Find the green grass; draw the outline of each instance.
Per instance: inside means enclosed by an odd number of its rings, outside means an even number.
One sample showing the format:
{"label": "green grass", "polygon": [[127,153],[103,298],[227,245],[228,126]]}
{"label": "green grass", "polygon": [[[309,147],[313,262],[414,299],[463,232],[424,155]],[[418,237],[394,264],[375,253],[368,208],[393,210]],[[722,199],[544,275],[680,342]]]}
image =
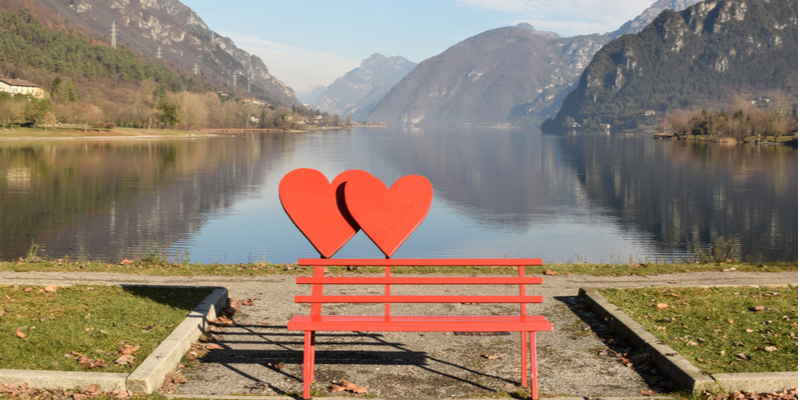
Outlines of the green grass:
{"label": "green grass", "polygon": [[[796,287],[781,287],[655,288],[629,289],[603,289],[601,294],[652,333],[703,371],[711,373],[765,372],[796,371],[798,360],[797,291]],[[752,311],[750,307],[765,306],[765,311]],[[667,308],[659,309],[658,304],[667,304]]]}
{"label": "green grass", "polygon": [[[43,291],[37,286],[26,292],[24,285],[0,286],[0,318],[0,364],[3,368],[44,370],[83,371],[87,369],[78,363],[76,357],[66,358],[66,354],[76,352],[92,359],[101,359],[108,363],[108,367],[91,369],[97,372],[132,372],[211,291],[207,288],[84,286],[59,287],[55,293]],[[134,354],[135,362],[131,365],[118,365],[114,363],[122,346],[121,341],[131,346],[141,346]],[[20,338],[16,335],[17,329],[26,337]]]}
{"label": "green grass", "polygon": [[[241,276],[310,274],[313,268],[309,267],[299,267],[295,264],[250,263],[246,264],[210,264],[169,262],[166,257],[148,258],[125,264],[115,264],[94,261],[48,260],[29,262],[24,259],[16,261],[0,261],[0,271],[18,272],[109,272],[164,276],[193,276],[200,275]],[[750,263],[642,263],[629,265],[621,264],[592,264],[584,263],[562,264],[548,264],[537,267],[526,267],[526,274],[543,274],[548,270],[560,275],[627,276],[632,275],[643,276],[659,274],[718,271],[734,268],[740,272],[778,272],[798,270],[798,262]],[[487,274],[514,275],[518,273],[516,267],[467,267],[393,267],[391,272],[399,274]],[[345,267],[327,267],[331,273],[340,274],[384,273],[384,267],[363,267],[350,271]]]}

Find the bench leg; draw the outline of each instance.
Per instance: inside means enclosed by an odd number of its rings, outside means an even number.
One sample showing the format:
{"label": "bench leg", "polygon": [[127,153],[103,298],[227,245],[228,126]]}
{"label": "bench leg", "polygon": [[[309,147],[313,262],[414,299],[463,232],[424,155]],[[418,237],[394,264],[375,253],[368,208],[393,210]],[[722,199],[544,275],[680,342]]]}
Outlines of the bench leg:
{"label": "bench leg", "polygon": [[530,338],[531,365],[531,392],[532,400],[538,400],[538,391],[537,368],[536,339],[536,332],[529,332]]}
{"label": "bench leg", "polygon": [[314,372],[315,335],[315,331],[305,331],[304,344],[303,376],[303,395],[304,399],[311,399],[310,389],[310,385],[313,380]]}
{"label": "bench leg", "polygon": [[521,384],[523,388],[527,387],[528,376],[527,369],[528,360],[527,359],[527,332],[521,332]]}

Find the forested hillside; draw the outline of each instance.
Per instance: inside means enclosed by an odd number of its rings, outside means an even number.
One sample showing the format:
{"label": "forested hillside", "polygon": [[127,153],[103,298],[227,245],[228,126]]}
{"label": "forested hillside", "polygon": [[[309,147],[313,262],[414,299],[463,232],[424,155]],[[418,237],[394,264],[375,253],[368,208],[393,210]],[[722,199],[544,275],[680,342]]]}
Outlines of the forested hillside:
{"label": "forested hillside", "polygon": [[614,40],[597,53],[582,75],[576,90],[568,95],[555,119],[546,121],[542,128],[549,130],[559,130],[568,122],[588,126],[608,123],[614,128],[638,126],[652,110],[662,117],[672,110],[720,106],[731,103],[736,95],[754,97],[777,92],[797,97],[797,24],[798,4],[796,0],[778,0],[767,2],[755,0],[710,0],[691,7],[683,12],[666,11],[637,35],[624,35]]}
{"label": "forested hillside", "polygon": [[28,99],[21,97],[0,96],[0,124],[50,124],[57,123],[80,124],[89,127],[123,126],[142,127],[172,127],[185,129],[265,127],[292,128],[300,120],[313,118],[313,112],[272,106],[244,101],[244,93],[233,91],[221,95],[213,82],[163,61],[150,59],[127,49],[114,49],[70,25],[51,19],[41,19],[25,8],[14,12],[0,11],[0,76],[28,80],[41,86],[49,95],[43,100]]}

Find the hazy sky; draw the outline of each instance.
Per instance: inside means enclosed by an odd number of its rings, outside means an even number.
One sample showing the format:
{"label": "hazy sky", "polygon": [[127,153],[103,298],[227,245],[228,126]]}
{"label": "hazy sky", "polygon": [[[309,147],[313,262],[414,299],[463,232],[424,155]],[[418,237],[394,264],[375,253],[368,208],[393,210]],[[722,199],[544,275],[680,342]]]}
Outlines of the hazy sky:
{"label": "hazy sky", "polygon": [[416,63],[440,53],[460,41],[490,29],[527,22],[539,30],[553,31],[562,36],[609,32],[635,17],[652,4],[654,0],[630,0],[620,1],[598,0],[414,0],[393,1],[341,0],[335,1],[275,0],[181,0],[184,4],[196,11],[211,29],[234,40],[237,46],[262,58],[272,74],[297,90],[319,81],[332,80],[359,66],[362,60],[377,52],[389,56],[402,56]]}

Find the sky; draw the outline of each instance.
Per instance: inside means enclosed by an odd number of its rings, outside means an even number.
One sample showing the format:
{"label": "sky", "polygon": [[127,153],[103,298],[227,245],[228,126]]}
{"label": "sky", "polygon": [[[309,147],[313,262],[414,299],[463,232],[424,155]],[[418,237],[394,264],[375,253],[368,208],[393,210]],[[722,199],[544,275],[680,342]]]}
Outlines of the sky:
{"label": "sky", "polygon": [[330,82],[360,65],[361,61],[376,52],[387,56],[402,56],[417,63],[436,55],[465,39],[491,29],[528,22],[538,30],[553,31],[564,37],[586,34],[610,32],[637,16],[656,0],[630,0],[620,1],[598,0],[362,0],[313,1],[307,0],[282,1],[266,0],[181,0],[184,4],[194,10],[213,31],[232,39],[238,47],[260,57],[274,76],[299,91],[317,82]]}

